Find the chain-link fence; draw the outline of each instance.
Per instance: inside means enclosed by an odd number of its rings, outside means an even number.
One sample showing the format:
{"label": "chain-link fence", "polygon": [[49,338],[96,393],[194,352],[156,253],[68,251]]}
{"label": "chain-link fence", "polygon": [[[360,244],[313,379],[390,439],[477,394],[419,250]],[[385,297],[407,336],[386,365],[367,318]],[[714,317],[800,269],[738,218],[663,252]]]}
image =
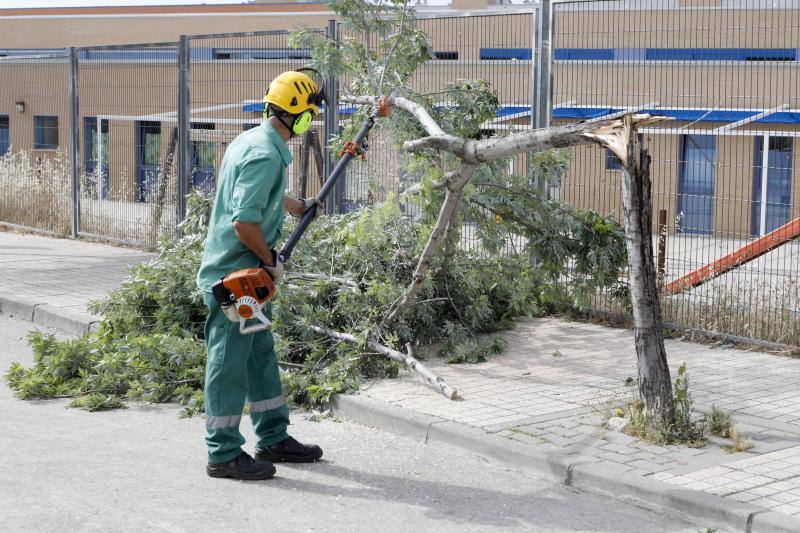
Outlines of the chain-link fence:
{"label": "chain-link fence", "polygon": [[[413,76],[412,87],[442,106],[452,105],[444,86],[468,79],[484,79],[497,91],[500,105],[495,118],[483,125],[485,135],[499,135],[553,124],[586,120],[637,109],[667,116],[672,121],[642,131],[653,158],[655,221],[661,220],[665,320],[671,324],[730,336],[792,344],[800,344],[800,246],[794,238],[800,227],[800,189],[795,178],[800,162],[796,140],[800,126],[800,5],[753,0],[723,2],[722,7],[687,5],[669,0],[625,0],[552,3],[546,0],[528,12],[419,19],[416,23],[429,34],[434,57]],[[260,123],[265,86],[279,72],[305,64],[309,51],[289,48],[287,31],[188,36],[175,43],[88,48],[58,55],[0,58],[0,221],[59,234],[92,235],[153,247],[159,233],[174,233],[184,210],[184,194],[193,187],[212,191],[224,150],[236,134]],[[620,163],[613,155],[594,146],[572,149],[570,167],[562,183],[532,183],[553,197],[612,216],[621,214]],[[405,188],[400,152],[387,130],[375,128],[366,160],[353,162],[329,207],[340,212],[378,201]],[[291,142],[295,162],[287,174],[287,192],[297,196],[314,194],[332,162],[327,143],[354,111],[334,100],[306,137]],[[356,39],[377,50],[377,35],[349,36],[340,24],[317,30],[336,40]],[[528,153],[508,161],[508,173],[528,175]],[[593,304],[597,310],[622,312],[625,308],[602,294]],[[328,82],[330,94],[349,83],[345,77]],[[471,223],[466,220],[464,238],[473,240]]]}
{"label": "chain-link fence", "polygon": [[[188,104],[189,138],[188,171],[190,186],[209,192],[214,191],[216,173],[227,145],[241,132],[260,125],[264,107],[262,99],[270,81],[283,71],[301,68],[308,62],[310,50],[291,48],[288,43],[289,31],[272,31],[199,36],[189,37],[189,99]],[[322,113],[313,121],[310,131],[302,137],[291,140],[288,145],[295,161],[286,171],[287,193],[296,196],[310,196],[319,190],[323,171],[324,122]]]}
{"label": "chain-link fence", "polygon": [[0,58],[0,162],[0,221],[12,225],[32,228],[43,232],[62,235],[69,233],[71,221],[71,181],[72,143],[70,131],[70,59],[68,53]]}
{"label": "chain-link fence", "polygon": [[[292,49],[288,44],[288,30],[184,37],[178,42],[88,47],[45,55],[0,58],[0,223],[61,235],[84,236],[153,248],[161,234],[174,235],[185,210],[185,194],[194,187],[209,192],[215,189],[217,171],[227,144],[242,131],[261,124],[263,105],[261,101],[269,81],[282,71],[301,67],[307,61],[309,51]],[[318,191],[325,171],[329,135],[321,115],[307,135],[289,144],[297,162],[287,174],[288,193],[305,197]]]}
{"label": "chain-link fence", "polygon": [[[800,131],[800,6],[762,1],[723,2],[723,7],[687,7],[668,0],[559,3],[555,5],[553,121],[559,123],[598,118],[626,110],[640,110],[669,117],[670,121],[642,132],[652,157],[654,234],[658,233],[659,214],[663,224],[662,272],[664,287],[664,320],[682,327],[789,344],[800,344],[800,242],[792,240],[752,260],[754,242],[761,252],[798,233],[792,227],[758,240],[800,217],[800,186],[795,178],[800,160],[796,140]],[[620,161],[609,152],[592,146],[573,149],[572,163],[562,185],[562,199],[575,205],[621,216]],[[721,260],[683,282],[675,281],[716,260]],[[615,310],[603,297],[596,302],[598,308]],[[717,273],[736,264],[727,274],[715,277]]]}
{"label": "chain-link fence", "polygon": [[78,151],[80,175],[80,212],[78,234],[152,247],[161,233],[174,234],[178,222],[176,150],[177,142],[177,43],[86,48],[77,50],[79,106],[78,126],[80,143]]}

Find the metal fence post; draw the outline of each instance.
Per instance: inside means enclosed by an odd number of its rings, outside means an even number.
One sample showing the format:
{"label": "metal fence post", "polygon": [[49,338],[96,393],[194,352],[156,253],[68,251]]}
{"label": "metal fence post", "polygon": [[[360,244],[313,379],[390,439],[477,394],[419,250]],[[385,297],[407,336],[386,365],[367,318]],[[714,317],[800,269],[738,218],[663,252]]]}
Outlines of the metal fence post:
{"label": "metal fence post", "polygon": [[542,128],[549,127],[552,113],[552,41],[553,29],[552,0],[541,0],[535,23],[536,51],[536,58],[534,72],[533,124],[534,128]]}
{"label": "metal fence post", "polygon": [[[535,129],[550,127],[552,112],[552,37],[553,31],[552,0],[541,0],[535,14],[533,37],[535,49],[532,56],[534,62],[533,69],[531,126]],[[542,192],[548,199],[551,195],[551,187],[548,182],[540,183],[538,177],[530,183]],[[535,152],[528,152],[528,159],[529,168]]]}
{"label": "metal fence post", "polygon": [[[333,157],[330,146],[331,140],[338,132],[338,94],[339,88],[337,75],[326,76],[325,83],[325,91],[328,99],[325,109],[323,135],[323,148],[324,152],[323,165],[323,180],[327,178],[333,167]],[[337,185],[337,193],[326,198],[326,214],[333,214],[337,209],[340,213],[343,208],[342,201],[346,180],[346,174]],[[326,39],[338,40],[337,22],[329,19],[326,34]]]}
{"label": "metal fence post", "polygon": [[190,94],[189,90],[190,74],[190,42],[187,36],[181,35],[179,40],[178,55],[178,147],[177,219],[179,223],[184,219],[186,212],[186,197],[188,193],[190,176],[190,130],[191,126],[189,109],[190,105]]}
{"label": "metal fence post", "polygon": [[80,230],[80,182],[78,158],[79,158],[79,114],[78,55],[76,47],[69,47],[71,92],[70,109],[71,139],[71,218],[71,238],[77,238]]}

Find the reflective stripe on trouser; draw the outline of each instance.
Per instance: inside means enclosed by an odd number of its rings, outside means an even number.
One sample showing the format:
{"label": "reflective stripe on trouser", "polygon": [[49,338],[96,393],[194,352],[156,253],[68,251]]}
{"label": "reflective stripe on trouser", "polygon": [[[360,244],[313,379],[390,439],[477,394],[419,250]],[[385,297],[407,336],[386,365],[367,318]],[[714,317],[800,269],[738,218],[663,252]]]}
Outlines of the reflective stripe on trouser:
{"label": "reflective stripe on trouser", "polygon": [[[241,453],[244,440],[239,430],[239,424],[246,399],[250,407],[250,415],[257,438],[256,447],[263,448],[287,438],[288,409],[283,396],[273,338],[271,331],[262,331],[246,335],[239,334],[239,325],[227,319],[211,294],[203,294],[209,312],[205,327],[206,344],[208,352],[205,381],[206,439],[209,462],[216,463],[231,460]],[[264,310],[271,317],[271,308]]]}

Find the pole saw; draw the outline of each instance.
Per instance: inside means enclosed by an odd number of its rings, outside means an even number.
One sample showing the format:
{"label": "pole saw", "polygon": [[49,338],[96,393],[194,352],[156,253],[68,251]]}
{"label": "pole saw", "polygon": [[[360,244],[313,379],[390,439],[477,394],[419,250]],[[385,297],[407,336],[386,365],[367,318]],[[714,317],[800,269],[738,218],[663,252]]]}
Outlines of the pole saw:
{"label": "pole saw", "polygon": [[[212,287],[212,293],[229,320],[240,323],[240,333],[247,334],[271,328],[271,322],[263,312],[264,305],[276,295],[276,286],[269,274],[262,268],[251,268],[236,271],[217,281]],[[366,139],[369,133],[374,126],[376,118],[389,116],[388,99],[384,95],[371,113],[364,121],[360,129],[353,139],[345,143],[340,154],[341,158],[325,182],[317,195],[318,200],[323,204],[354,157],[363,156],[367,148]],[[315,217],[316,206],[312,205],[304,214],[296,227],[278,254],[278,260],[285,264],[290,258],[295,247]]]}

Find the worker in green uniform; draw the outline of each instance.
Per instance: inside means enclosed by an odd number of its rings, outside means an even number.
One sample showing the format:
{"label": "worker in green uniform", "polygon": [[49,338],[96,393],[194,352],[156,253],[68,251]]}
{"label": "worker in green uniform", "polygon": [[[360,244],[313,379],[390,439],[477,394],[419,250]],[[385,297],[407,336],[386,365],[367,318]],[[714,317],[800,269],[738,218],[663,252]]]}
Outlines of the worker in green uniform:
{"label": "worker in green uniform", "polygon": [[[303,72],[288,71],[273,79],[264,98],[264,120],[260,125],[237,136],[227,148],[222,163],[201,266],[196,278],[208,309],[205,331],[207,355],[205,383],[206,439],[208,450],[207,472],[209,476],[242,479],[269,479],[275,474],[274,462],[314,462],[323,455],[320,446],[301,444],[287,434],[288,409],[283,396],[272,332],[268,330],[241,335],[238,322],[230,321],[212,295],[212,285],[222,277],[242,268],[264,268],[278,286],[283,274],[283,266],[274,249],[281,234],[285,210],[298,218],[311,208],[321,215],[322,206],[317,198],[298,200],[285,196],[285,169],[293,160],[285,142],[307,131],[323,97],[310,77]],[[244,439],[238,430],[246,400],[256,436],[255,459],[242,450]],[[265,314],[271,319],[271,305],[267,304]]]}

